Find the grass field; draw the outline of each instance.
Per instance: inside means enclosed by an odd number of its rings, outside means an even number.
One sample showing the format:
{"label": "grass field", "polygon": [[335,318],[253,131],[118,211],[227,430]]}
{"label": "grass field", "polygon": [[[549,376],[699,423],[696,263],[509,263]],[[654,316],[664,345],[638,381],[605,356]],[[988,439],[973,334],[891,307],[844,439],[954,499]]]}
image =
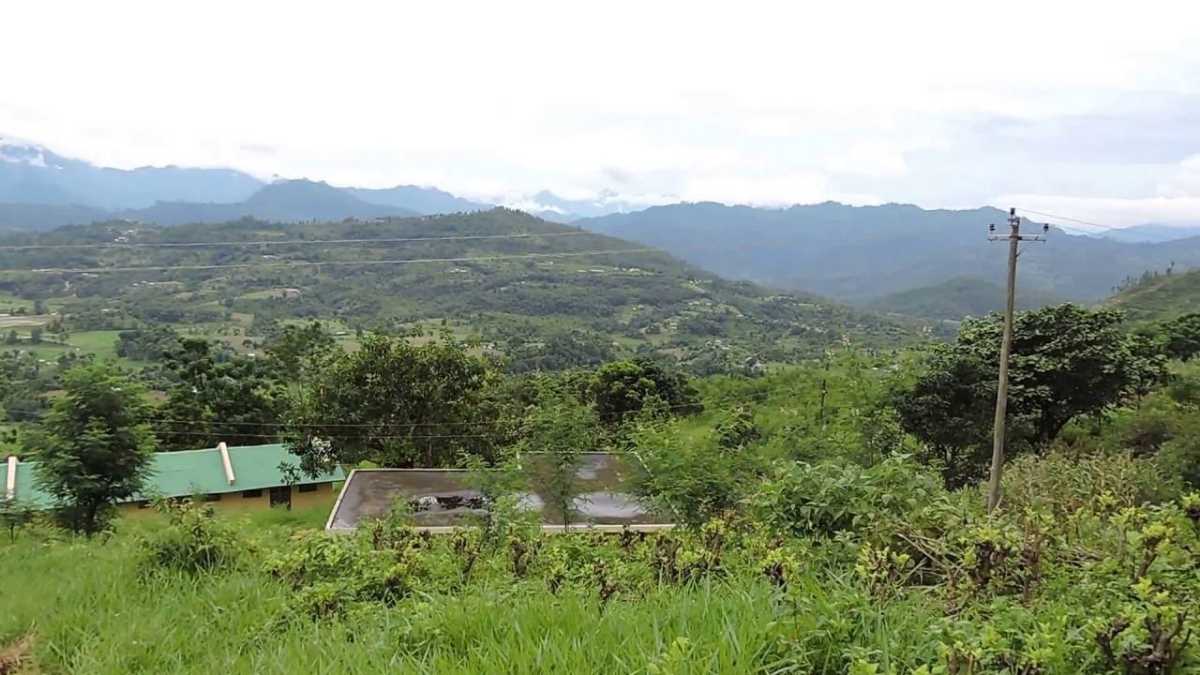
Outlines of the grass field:
{"label": "grass field", "polygon": [[[0,535],[0,667],[16,654],[25,668],[11,673],[644,673],[657,675],[693,673],[963,674],[1192,673],[1200,666],[1200,651],[1179,634],[1169,639],[1171,666],[1157,670],[1125,669],[1104,654],[1097,637],[1136,619],[1153,631],[1164,622],[1193,628],[1195,527],[1178,507],[1125,508],[1132,522],[1147,522],[1144,532],[1171,531],[1172,541],[1148,560],[1142,533],[1125,538],[1105,499],[1074,512],[1044,540],[1023,540],[1045,556],[1031,569],[1017,530],[1018,512],[985,521],[973,492],[910,513],[949,516],[920,534],[907,524],[898,529],[947,562],[966,576],[951,584],[932,557],[915,569],[910,554],[872,543],[866,531],[887,532],[888,509],[875,510],[859,531],[829,538],[792,535],[730,520],[710,521],[700,529],[647,535],[541,534],[512,520],[486,539],[476,530],[426,538],[403,526],[403,518],[368,526],[355,536],[318,533],[328,507],[292,512],[276,510],[169,523],[160,515],[118,522],[117,533],[83,540],[43,526]],[[1122,634],[1120,657],[1136,664],[1155,662],[1144,630]],[[216,550],[228,553],[221,562],[198,570],[181,565]],[[979,567],[979,555],[996,550],[1009,552]],[[1139,559],[1147,560],[1138,577],[1128,575]]]}
{"label": "grass field", "polygon": [[[163,526],[152,520],[121,523],[121,531],[109,540],[46,539],[43,533],[21,533],[15,543],[0,542],[0,576],[6,589],[0,620],[0,648],[30,634],[36,672],[109,673],[347,673],[646,672],[646,664],[662,662],[669,672],[754,672],[768,637],[763,631],[776,612],[771,586],[757,579],[658,589],[635,603],[618,602],[602,608],[590,589],[573,589],[554,596],[545,592],[541,580],[516,583],[510,578],[491,577],[461,593],[414,594],[392,607],[380,606],[328,621],[295,621],[292,589],[251,563],[221,574],[140,574],[138,542]],[[238,520],[256,552],[282,547],[297,533],[319,526],[327,512],[324,508],[303,512],[269,511]],[[671,660],[692,664],[688,669],[670,668]]]}

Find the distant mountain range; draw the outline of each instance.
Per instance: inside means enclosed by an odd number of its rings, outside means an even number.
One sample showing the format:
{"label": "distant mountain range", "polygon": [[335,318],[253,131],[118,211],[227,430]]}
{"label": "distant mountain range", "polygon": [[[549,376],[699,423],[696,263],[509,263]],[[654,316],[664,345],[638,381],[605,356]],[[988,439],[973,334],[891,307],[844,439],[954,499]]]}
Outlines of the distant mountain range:
{"label": "distant mountain range", "polygon": [[99,167],[80,160],[63,157],[41,146],[17,141],[0,136],[0,202],[58,205],[80,205],[105,210],[143,208],[160,201],[236,202],[246,199],[264,185],[258,179],[235,170],[164,167],[144,167],[128,170]]}
{"label": "distant mountain range", "polygon": [[[575,221],[577,226],[657,247],[722,276],[749,280],[781,288],[800,289],[862,304],[902,291],[940,284],[954,278],[971,277],[992,283],[1004,283],[1005,253],[1003,246],[986,241],[988,224],[1004,224],[1007,214],[993,207],[970,210],[927,210],[906,204],[854,207],[828,201],[821,204],[774,209],[706,203],[692,203],[653,207],[639,212]],[[1048,243],[1025,244],[1020,270],[1020,288],[1078,301],[1094,301],[1106,297],[1127,277],[1136,277],[1146,270],[1165,269],[1173,262],[1182,267],[1200,266],[1200,236],[1157,243],[1129,243],[1106,238],[1072,235],[1052,227]]]}
{"label": "distant mountain range", "polygon": [[1117,241],[1133,243],[1145,242],[1150,243],[1159,243],[1200,236],[1200,226],[1176,226],[1156,224],[1146,224],[1123,228],[1107,230],[1097,236]]}
{"label": "distant mountain range", "polygon": [[[1004,283],[1004,247],[986,241],[988,223],[1004,224],[1006,214],[996,209],[930,210],[903,204],[857,207],[831,202],[780,208],[733,206],[709,202],[673,204],[642,209],[609,191],[591,199],[566,199],[545,190],[510,204],[542,218],[654,246],[716,274],[790,290],[812,291],[838,300],[940,319],[990,309],[991,285]],[[0,228],[7,230],[46,230],[64,225],[119,220],[161,225],[227,222],[248,217],[269,222],[332,221],[481,211],[493,205],[460,197],[436,188],[406,185],[383,189],[340,187],[309,180],[284,180],[268,183],[236,170],[158,167],[125,170],[101,167],[59,155],[39,145],[0,138]],[[1021,265],[1020,290],[1030,297],[1098,301],[1127,279],[1176,264],[1179,269],[1200,265],[1200,228],[1146,225],[1097,233],[1053,229],[1049,243],[1026,245]]]}
{"label": "distant mountain range", "polygon": [[487,210],[504,201],[547,220],[565,223],[581,218],[631,210],[636,207],[608,192],[590,200],[569,200],[544,190],[531,196],[490,202],[465,199],[437,188],[407,185],[379,189],[351,187],[338,188],[310,180],[266,182],[236,170],[173,167],[145,167],[129,170],[101,167],[54,153],[43,146],[0,136],[0,228],[37,230],[116,218],[163,225],[218,221],[250,216],[267,220],[291,221],[421,214],[430,215]]}

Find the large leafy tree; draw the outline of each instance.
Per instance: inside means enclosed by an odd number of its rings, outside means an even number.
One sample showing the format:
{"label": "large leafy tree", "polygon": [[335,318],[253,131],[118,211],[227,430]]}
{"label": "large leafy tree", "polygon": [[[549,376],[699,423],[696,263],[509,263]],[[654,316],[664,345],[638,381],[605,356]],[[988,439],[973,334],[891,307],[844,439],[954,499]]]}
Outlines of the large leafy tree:
{"label": "large leafy tree", "polygon": [[172,449],[211,447],[223,441],[233,445],[248,445],[270,442],[277,430],[284,401],[276,370],[263,361],[218,350],[209,341],[188,338],[181,341],[179,347],[167,354],[165,366],[174,381],[159,412],[158,433],[165,447]]}
{"label": "large leafy tree", "polygon": [[312,321],[304,325],[289,324],[271,331],[264,345],[264,349],[270,360],[271,365],[286,379],[292,381],[297,380],[308,370],[319,368],[323,361],[336,355],[337,343],[333,335],[318,321]]}
{"label": "large leafy tree", "polygon": [[[1112,310],[1091,310],[1068,304],[1021,313],[1016,319],[1010,368],[1009,412],[1010,416],[1009,454],[1026,448],[1041,449],[1049,445],[1068,422],[1080,416],[1099,414],[1122,402],[1147,392],[1151,386],[1165,377],[1165,358],[1148,340],[1122,331],[1122,313]],[[1002,327],[999,315],[964,321],[955,344],[935,350],[913,387],[900,395],[896,404],[905,428],[926,443],[938,458],[950,484],[961,484],[979,478],[985,466],[995,395]]]}
{"label": "large leafy tree", "polygon": [[1190,313],[1157,325],[1157,336],[1163,346],[1164,351],[1170,358],[1187,361],[1200,353],[1200,313]]}
{"label": "large leafy tree", "polygon": [[468,353],[463,346],[448,339],[416,345],[403,338],[367,336],[357,351],[337,354],[306,381],[290,413],[293,452],[300,456],[305,470],[311,472],[328,467],[329,463],[368,460],[387,466],[442,466],[452,463],[461,451],[483,452],[492,447],[496,441],[485,394],[496,373],[485,360]]}
{"label": "large leafy tree", "polygon": [[681,373],[673,372],[649,359],[637,359],[611,362],[597,369],[590,385],[590,393],[600,420],[606,424],[615,425],[630,420],[650,404],[677,414],[692,414],[702,410],[697,391]]}
{"label": "large leafy tree", "polygon": [[110,517],[116,502],[131,497],[140,489],[157,443],[146,419],[149,411],[141,386],[106,365],[84,365],[68,371],[63,375],[63,392],[44,419],[40,429],[29,437],[28,448],[37,462],[37,481],[44,490],[55,497],[58,503],[57,515],[63,526],[89,535],[102,529]]}

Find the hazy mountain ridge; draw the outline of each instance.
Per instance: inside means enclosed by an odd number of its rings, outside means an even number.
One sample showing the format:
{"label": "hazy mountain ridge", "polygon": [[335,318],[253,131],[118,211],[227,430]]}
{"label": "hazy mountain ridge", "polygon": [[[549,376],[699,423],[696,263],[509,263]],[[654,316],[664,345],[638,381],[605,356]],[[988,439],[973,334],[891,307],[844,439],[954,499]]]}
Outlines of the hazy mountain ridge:
{"label": "hazy mountain ridge", "polygon": [[[851,206],[830,202],[779,209],[699,203],[654,207],[638,212],[577,221],[578,226],[655,246],[722,276],[746,279],[778,287],[797,288],[848,301],[863,302],[901,291],[935,285],[959,277],[974,277],[993,283],[1003,283],[1005,276],[1005,252],[1002,245],[986,240],[990,222],[1003,228],[1007,214],[999,209],[927,210],[911,205]],[[1020,287],[1079,301],[1097,301],[1107,296],[1124,278],[1154,269],[1164,269],[1173,261],[1182,267],[1200,266],[1200,236],[1160,243],[1126,243],[1109,239],[1071,235],[1052,227],[1048,243],[1026,243],[1021,260]]]}
{"label": "hazy mountain ridge", "polygon": [[426,215],[430,215],[487,210],[496,205],[460,198],[450,193],[433,187],[424,187],[409,185],[401,185],[390,188],[375,189],[365,188],[342,188],[348,193],[365,202],[385,206],[391,206]]}
{"label": "hazy mountain ridge", "polygon": [[1117,241],[1128,242],[1160,243],[1200,236],[1200,226],[1175,226],[1150,223],[1123,228],[1108,230],[1097,236]]}
{"label": "hazy mountain ridge", "polygon": [[135,209],[147,207],[159,201],[237,202],[247,198],[263,186],[263,182],[243,172],[225,168],[141,167],[130,170],[99,167],[84,161],[65,157],[40,146],[0,136],[0,201],[29,204],[81,205],[108,210]]}

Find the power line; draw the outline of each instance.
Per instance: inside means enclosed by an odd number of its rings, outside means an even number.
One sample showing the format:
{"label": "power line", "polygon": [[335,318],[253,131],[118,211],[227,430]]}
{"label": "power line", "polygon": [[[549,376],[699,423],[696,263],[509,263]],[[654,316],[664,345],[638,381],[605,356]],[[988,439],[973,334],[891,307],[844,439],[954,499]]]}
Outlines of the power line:
{"label": "power line", "polygon": [[1101,224],[1076,218],[1043,212],[1025,208],[1018,208],[1018,210],[1027,213],[1038,215],[1045,217],[1077,223],[1099,228],[1106,231],[1124,229],[1119,227]]}
{"label": "power line", "polygon": [[80,243],[0,245],[0,251],[46,250],[63,249],[117,249],[162,248],[203,248],[249,246],[345,245],[352,244],[407,243],[454,241],[516,239],[548,237],[591,236],[602,236],[595,233],[581,230],[564,232],[458,235],[419,237],[359,238],[333,239],[271,240],[248,240],[205,242],[130,242]]}
{"label": "power line", "polygon": [[497,261],[510,260],[579,257],[633,253],[658,252],[656,248],[642,247],[637,248],[567,252],[433,258],[396,259],[268,262],[230,263],[198,265],[172,265],[150,266],[64,268],[0,269],[0,273],[41,274],[95,274],[110,273],[192,271],[209,271],[225,269],[272,269],[334,266],[366,266]]}

